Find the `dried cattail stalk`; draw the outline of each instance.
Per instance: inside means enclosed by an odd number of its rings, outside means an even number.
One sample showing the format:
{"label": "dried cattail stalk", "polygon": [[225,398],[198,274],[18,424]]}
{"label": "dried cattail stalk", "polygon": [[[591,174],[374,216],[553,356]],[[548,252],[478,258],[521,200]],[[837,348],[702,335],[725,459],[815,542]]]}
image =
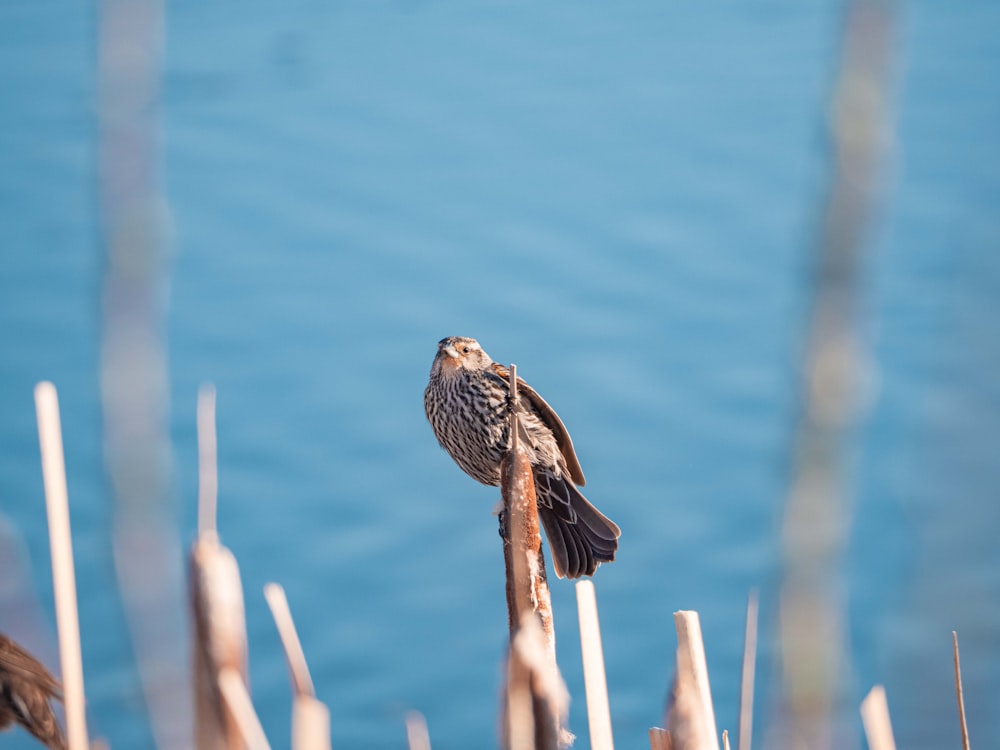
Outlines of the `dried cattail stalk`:
{"label": "dried cattail stalk", "polygon": [[719,750],[719,746],[704,649],[697,611],[680,611],[674,613],[675,625],[678,639],[677,658],[677,672],[672,691],[670,708],[667,719],[667,728],[670,733],[674,750]]}
{"label": "dried cattail stalk", "polygon": [[530,463],[520,444],[523,434],[516,411],[517,397],[516,364],[510,367],[511,414],[510,421],[511,446],[501,465],[501,489],[503,501],[503,512],[501,516],[501,530],[504,542],[509,628],[512,640],[526,616],[537,615],[541,624],[546,649],[551,664],[555,669],[555,640],[550,593],[548,588],[541,539],[534,479]]}
{"label": "dried cattail stalk", "polygon": [[68,743],[70,750],[85,750],[88,746],[85,707],[85,699],[76,586],[68,503],[68,496],[58,398],[54,384],[41,381],[35,388],[36,407],[49,527],[54,589],[67,724]]}
{"label": "dried cattail stalk", "polygon": [[293,702],[292,741],[293,750],[330,750],[330,720],[328,707],[316,699],[313,684],[283,587],[275,583],[269,583],[264,588],[265,596],[277,626],[285,654],[295,695]]}
{"label": "dried cattail stalk", "polygon": [[603,653],[594,585],[591,580],[582,580],[576,584],[577,599],[588,718],[592,750],[614,750],[613,738]]}
{"label": "dried cattail stalk", "polygon": [[410,711],[406,713],[405,721],[409,750],[431,750],[429,734],[425,718],[422,713],[415,711]]}
{"label": "dried cattail stalk", "polygon": [[861,703],[860,711],[868,744],[870,750],[896,750],[884,687],[880,685],[875,685]]}
{"label": "dried cattail stalk", "polygon": [[264,588],[264,595],[276,624],[285,654],[295,695],[315,696],[315,691],[302,648],[294,623],[283,587],[276,583],[268,583]]}
{"label": "dried cattail stalk", "polygon": [[251,750],[270,750],[270,746],[253,706],[244,678],[233,669],[225,668],[218,674],[218,684],[228,712],[233,718],[246,746]]}
{"label": "dried cattail stalk", "polygon": [[508,662],[503,719],[501,727],[502,747],[508,750],[557,750],[572,745],[573,736],[563,728],[569,703],[569,697],[562,679],[550,662],[543,632],[536,617],[528,616],[516,634],[511,645]]}
{"label": "dried cattail stalk", "polygon": [[238,564],[232,552],[220,544],[215,521],[216,491],[214,389],[203,387],[199,394],[198,421],[200,466],[199,521],[200,533],[190,552],[190,599],[194,630],[193,642],[195,718],[195,744],[198,750],[245,750],[247,743],[232,712],[228,711],[219,686],[221,672],[228,670],[242,680],[245,688],[247,681],[247,641],[243,593]]}
{"label": "dried cattail stalk", "polygon": [[648,729],[651,750],[673,750],[672,738],[670,734],[666,729],[656,727]]}
{"label": "dried cattail stalk", "polygon": [[328,707],[322,702],[309,695],[296,695],[293,701],[292,724],[292,750],[330,750],[331,746],[330,733],[330,715]]}
{"label": "dried cattail stalk", "polygon": [[211,540],[195,542],[190,557],[190,579],[194,632],[193,643],[194,655],[195,743],[198,750],[242,750],[246,747],[233,716],[227,711],[219,688],[219,674],[227,668],[247,683],[247,643],[242,585],[236,559],[227,548]]}

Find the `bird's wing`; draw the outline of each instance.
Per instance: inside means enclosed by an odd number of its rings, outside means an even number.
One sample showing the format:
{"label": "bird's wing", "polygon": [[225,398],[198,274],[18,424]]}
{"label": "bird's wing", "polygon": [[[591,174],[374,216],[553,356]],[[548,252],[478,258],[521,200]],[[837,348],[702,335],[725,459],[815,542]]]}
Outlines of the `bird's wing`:
{"label": "bird's wing", "polygon": [[50,674],[46,667],[11,639],[0,633],[0,674],[7,672],[21,679],[29,681],[39,689],[48,695],[55,697],[61,697],[61,684]]}
{"label": "bird's wing", "polygon": [[[532,388],[522,378],[518,377],[517,381],[519,397],[526,398],[545,424],[552,432],[562,455],[566,462],[570,477],[577,486],[584,486],[586,481],[570,436],[564,424],[551,406]],[[494,373],[501,377],[505,383],[509,383],[510,374],[508,368],[496,363],[492,363]]]}

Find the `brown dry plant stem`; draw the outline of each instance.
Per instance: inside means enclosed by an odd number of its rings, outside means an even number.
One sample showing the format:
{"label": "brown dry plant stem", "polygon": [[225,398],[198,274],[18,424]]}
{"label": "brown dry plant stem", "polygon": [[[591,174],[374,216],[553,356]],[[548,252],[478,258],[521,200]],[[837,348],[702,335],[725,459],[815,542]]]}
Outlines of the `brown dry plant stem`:
{"label": "brown dry plant stem", "polygon": [[550,662],[545,638],[536,615],[528,615],[511,643],[508,659],[501,726],[501,746],[506,750],[559,750],[572,744],[573,737],[564,727],[569,700],[564,683]]}
{"label": "brown dry plant stem", "polygon": [[568,702],[556,662],[553,616],[542,549],[534,478],[530,462],[521,443],[525,436],[519,421],[516,364],[510,366],[509,432],[511,436],[510,447],[501,463],[501,491],[502,495],[501,534],[503,540],[510,639],[511,644],[505,697],[504,746],[508,748],[554,748],[568,746],[572,739],[564,724]]}
{"label": "brown dry plant stem", "polygon": [[957,703],[961,732],[962,744],[963,750],[970,750],[970,746],[964,702],[964,694],[962,682],[960,659],[957,632],[952,630],[954,672]]}
{"label": "brown dry plant stem", "polygon": [[[203,388],[199,396],[199,419],[200,473],[199,522],[203,530],[191,548],[189,562],[190,603],[194,632],[192,640],[194,673],[195,747],[199,750],[242,750],[250,744],[221,692],[220,677],[225,670],[233,678],[247,682],[247,641],[242,583],[237,562],[231,551],[220,544],[214,516],[216,467],[215,461],[214,390]],[[214,479],[205,481],[206,473]]]}
{"label": "brown dry plant stem", "polygon": [[517,415],[516,364],[510,366],[511,395],[510,418],[511,445],[501,464],[501,486],[503,510],[501,517],[501,533],[504,540],[504,550],[509,627],[512,640],[527,616],[538,615],[550,660],[555,669],[555,641],[550,592],[548,588],[541,539],[534,479],[531,465],[520,443],[524,436]]}
{"label": "brown dry plant stem", "polygon": [[666,729],[656,727],[648,729],[651,750],[673,750],[673,746],[670,734]]}
{"label": "brown dry plant stem", "polygon": [[246,682],[247,676],[247,644],[243,595],[238,565],[231,551],[213,539],[195,541],[190,554],[190,570],[191,602],[194,630],[192,646],[194,651],[195,746],[200,750],[240,750],[246,746],[233,716],[226,708],[219,690],[219,674],[226,668]]}
{"label": "brown dry plant stem", "polygon": [[76,586],[68,501],[68,494],[58,398],[54,385],[49,382],[40,382],[35,389],[36,408],[49,529],[55,603],[67,725],[67,737],[70,750],[86,750],[88,743],[85,708],[85,699]]}

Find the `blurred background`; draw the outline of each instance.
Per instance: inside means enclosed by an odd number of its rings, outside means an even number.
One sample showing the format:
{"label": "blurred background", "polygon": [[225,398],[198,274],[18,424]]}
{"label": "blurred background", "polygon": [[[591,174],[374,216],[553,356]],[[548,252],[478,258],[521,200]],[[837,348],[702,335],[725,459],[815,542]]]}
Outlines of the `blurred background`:
{"label": "blurred background", "polygon": [[[0,627],[57,667],[48,546],[32,389],[43,378],[60,390],[76,557],[90,730],[117,748],[153,746],[116,566],[116,528],[161,528],[174,553],[159,555],[143,595],[170,608],[182,628],[183,552],[194,538],[197,471],[194,400],[202,380],[217,384],[221,538],[240,559],[246,593],[253,699],[275,747],[287,745],[290,704],[284,659],[260,589],[272,579],[285,585],[320,698],[330,704],[333,747],[404,747],[403,712],[424,711],[435,749],[494,746],[506,626],[502,555],[493,510],[500,494],[465,477],[437,445],[423,415],[422,392],[438,339],[468,334],[543,393],[570,428],[588,478],[587,495],[623,528],[619,559],[595,575],[617,744],[640,748],[661,717],[674,659],[673,610],[700,611],[719,726],[735,731],[746,595],[759,586],[762,618],[756,718],[759,744],[782,711],[777,608],[784,574],[782,535],[801,391],[801,364],[812,304],[817,231],[833,168],[828,123],[847,6],[831,2],[431,2],[72,2],[8,0],[0,6],[0,522],[4,574]],[[994,3],[899,3],[890,31],[886,123],[872,213],[860,238],[857,332],[866,357],[856,379],[863,407],[843,435],[844,536],[828,562],[844,629],[834,712],[845,716],[847,746],[863,744],[855,707],[872,683],[884,682],[900,747],[958,747],[949,633],[959,631],[972,746],[1000,746],[1000,379],[1000,6]],[[588,746],[573,586],[552,580],[559,658],[573,701],[570,726]],[[179,671],[188,652],[183,640],[163,641],[161,655]],[[152,488],[137,504],[127,468],[142,465]],[[6,748],[34,746],[18,731],[2,738]]]}

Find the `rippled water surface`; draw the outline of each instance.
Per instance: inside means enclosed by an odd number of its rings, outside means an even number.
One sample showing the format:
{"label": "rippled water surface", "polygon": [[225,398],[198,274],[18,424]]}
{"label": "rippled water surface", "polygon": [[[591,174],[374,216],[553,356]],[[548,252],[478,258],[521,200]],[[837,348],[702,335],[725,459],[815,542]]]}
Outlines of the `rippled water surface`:
{"label": "rippled water surface", "polygon": [[[167,4],[160,183],[170,219],[168,336],[175,509],[185,543],[193,537],[196,470],[193,403],[201,380],[218,384],[221,535],[240,560],[246,590],[254,698],[275,747],[285,746],[290,714],[284,663],[260,590],[271,579],[285,584],[320,697],[331,705],[333,747],[403,747],[402,715],[411,706],[426,713],[435,749],[492,747],[506,624],[501,551],[492,511],[499,494],[466,478],[437,446],[422,414],[422,390],[438,338],[475,335],[498,362],[511,363],[556,407],[574,435],[592,499],[624,529],[619,559],[595,576],[618,746],[640,747],[661,716],[674,650],[672,611],[700,610],[720,727],[735,729],[745,596],[758,585],[763,605],[759,726],[771,717],[782,517],[815,223],[828,170],[823,124],[844,10],[836,3],[300,2],[289,3],[179,2]],[[866,244],[864,338],[872,353],[867,409],[848,451],[853,523],[843,558],[851,705],[875,682],[885,682],[901,748],[956,746],[950,667],[950,630],[960,631],[972,741],[983,748],[1000,744],[1000,552],[1000,463],[1000,347],[1000,10],[993,4],[919,2],[900,9],[893,93],[897,103],[882,205]],[[6,546],[18,545],[51,624],[51,587],[31,387],[45,377],[60,388],[75,536],[90,722],[115,747],[151,746],[112,567],[110,490],[103,473],[98,363],[103,255],[97,221],[95,8],[46,0],[0,7],[0,498]],[[587,735],[572,585],[553,581],[560,664],[573,698],[571,725],[585,748]],[[26,616],[5,610],[0,629],[39,633]]]}

